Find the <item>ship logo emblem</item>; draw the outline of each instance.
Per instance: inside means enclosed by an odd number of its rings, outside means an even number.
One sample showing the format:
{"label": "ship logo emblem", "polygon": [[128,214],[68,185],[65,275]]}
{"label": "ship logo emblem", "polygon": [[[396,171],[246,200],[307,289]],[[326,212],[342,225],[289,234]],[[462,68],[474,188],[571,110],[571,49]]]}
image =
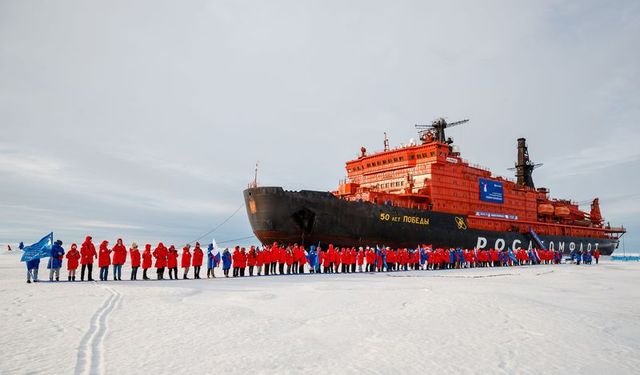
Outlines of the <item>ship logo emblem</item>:
{"label": "ship logo emblem", "polygon": [[467,228],[467,226],[465,222],[464,218],[460,217],[455,217],[455,221],[459,230],[466,230]]}

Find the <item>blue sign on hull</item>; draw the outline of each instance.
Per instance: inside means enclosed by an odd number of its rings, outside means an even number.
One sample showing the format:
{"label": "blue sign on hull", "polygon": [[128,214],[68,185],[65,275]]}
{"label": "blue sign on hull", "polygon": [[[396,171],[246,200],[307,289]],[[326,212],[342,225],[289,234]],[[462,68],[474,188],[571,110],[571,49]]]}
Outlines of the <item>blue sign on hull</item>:
{"label": "blue sign on hull", "polygon": [[480,198],[482,201],[494,203],[503,203],[504,201],[503,187],[502,182],[495,181],[481,178],[479,180],[480,194]]}

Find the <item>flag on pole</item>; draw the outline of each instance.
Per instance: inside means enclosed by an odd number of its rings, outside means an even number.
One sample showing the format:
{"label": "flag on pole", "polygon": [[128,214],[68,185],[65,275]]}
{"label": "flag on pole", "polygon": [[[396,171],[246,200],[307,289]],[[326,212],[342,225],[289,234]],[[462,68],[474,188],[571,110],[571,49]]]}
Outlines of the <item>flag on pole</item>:
{"label": "flag on pole", "polygon": [[34,259],[38,259],[52,256],[51,255],[51,251],[53,243],[53,231],[51,233],[42,238],[40,241],[24,248],[23,250],[24,252],[21,258],[21,262],[26,262],[30,261]]}
{"label": "flag on pole", "polygon": [[213,258],[213,264],[214,268],[219,266],[221,260],[221,256],[219,252],[217,243],[216,243],[215,239],[212,240],[213,252],[212,250]]}

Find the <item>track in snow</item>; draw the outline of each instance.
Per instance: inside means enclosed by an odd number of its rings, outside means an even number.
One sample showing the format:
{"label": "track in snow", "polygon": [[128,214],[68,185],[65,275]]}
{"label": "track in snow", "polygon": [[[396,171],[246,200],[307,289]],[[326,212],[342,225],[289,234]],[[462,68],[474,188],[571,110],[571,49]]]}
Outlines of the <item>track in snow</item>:
{"label": "track in snow", "polygon": [[99,374],[105,372],[104,363],[104,341],[109,329],[108,324],[108,318],[111,313],[119,304],[122,298],[121,294],[115,290],[107,286],[99,285],[111,293],[101,307],[96,311],[92,317],[89,329],[85,334],[82,339],[79,346],[75,370],[75,374]]}

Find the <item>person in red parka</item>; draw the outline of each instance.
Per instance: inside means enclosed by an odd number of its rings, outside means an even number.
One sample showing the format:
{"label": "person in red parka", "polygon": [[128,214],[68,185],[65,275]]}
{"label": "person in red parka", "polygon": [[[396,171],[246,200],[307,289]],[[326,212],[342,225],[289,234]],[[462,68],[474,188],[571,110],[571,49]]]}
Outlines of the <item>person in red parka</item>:
{"label": "person in red parka", "polygon": [[240,269],[239,267],[240,276],[244,277],[244,270],[247,266],[247,249],[245,249],[244,247],[240,249]]}
{"label": "person in red parka", "polygon": [[81,257],[79,252],[77,249],[77,244],[73,243],[69,252],[65,256],[67,260],[68,277],[68,281],[75,281],[75,276],[76,270],[78,266],[80,257]]}
{"label": "person in red parka", "polygon": [[596,248],[593,254],[593,256],[595,260],[596,264],[598,264],[600,256],[600,253],[599,248]]}
{"label": "person in red parka", "polygon": [[198,241],[197,243],[196,241],[194,251],[193,253],[192,264],[194,268],[194,279],[200,279],[199,273],[203,262],[203,252]]}
{"label": "person in red parka", "polygon": [[157,275],[157,280],[163,280],[165,267],[167,266],[167,260],[168,250],[161,241],[154,250],[153,255],[156,259],[155,264]]}
{"label": "person in red parka", "polygon": [[130,279],[133,280],[137,280],[137,272],[139,267],[140,267],[141,256],[136,242],[133,242],[132,245],[131,249],[129,251],[131,262],[131,274]]}
{"label": "person in red parka", "polygon": [[253,276],[253,270],[256,265],[257,261],[257,257],[255,249],[255,246],[251,246],[249,251],[247,254],[247,264],[249,272],[249,276]]}
{"label": "person in red parka", "polygon": [[309,262],[308,261],[306,255],[306,251],[304,247],[304,245],[300,245],[298,251],[299,249],[298,264],[299,262],[298,269],[299,270],[297,270],[299,274],[304,274],[305,264]]}
{"label": "person in red parka", "polygon": [[177,273],[178,257],[179,256],[177,250],[176,250],[174,245],[171,245],[168,250],[167,265],[169,271],[169,275],[170,279],[178,279]]}
{"label": "person in red parka", "polygon": [[151,244],[145,244],[145,249],[142,255],[143,280],[147,280],[151,279],[147,276],[147,270],[152,267],[152,261]]}
{"label": "person in red parka", "polygon": [[256,250],[256,261],[257,273],[256,271],[257,276],[261,276],[264,263],[265,259],[264,255],[265,253],[264,249],[261,250],[259,247]]}
{"label": "person in red parka", "polygon": [[113,256],[113,264],[114,280],[121,281],[121,272],[122,266],[126,261],[127,253],[126,248],[123,244],[122,239],[118,239],[116,245],[112,248]]}
{"label": "person in red parka", "polygon": [[182,256],[181,261],[181,267],[182,267],[184,271],[183,275],[183,279],[188,279],[189,267],[190,269],[192,256],[190,250],[191,245],[190,244],[186,244],[183,248]]}
{"label": "person in red parka", "polygon": [[80,252],[81,258],[81,281],[84,281],[85,269],[87,270],[88,281],[94,281],[92,277],[92,271],[93,267],[94,259],[97,258],[97,253],[95,247],[92,242],[92,237],[88,235],[83,243],[82,243]]}
{"label": "person in red parka", "polygon": [[108,277],[108,270],[111,263],[111,251],[108,247],[108,241],[104,240],[100,245],[99,249],[98,264],[100,271],[100,281],[107,281]]}

